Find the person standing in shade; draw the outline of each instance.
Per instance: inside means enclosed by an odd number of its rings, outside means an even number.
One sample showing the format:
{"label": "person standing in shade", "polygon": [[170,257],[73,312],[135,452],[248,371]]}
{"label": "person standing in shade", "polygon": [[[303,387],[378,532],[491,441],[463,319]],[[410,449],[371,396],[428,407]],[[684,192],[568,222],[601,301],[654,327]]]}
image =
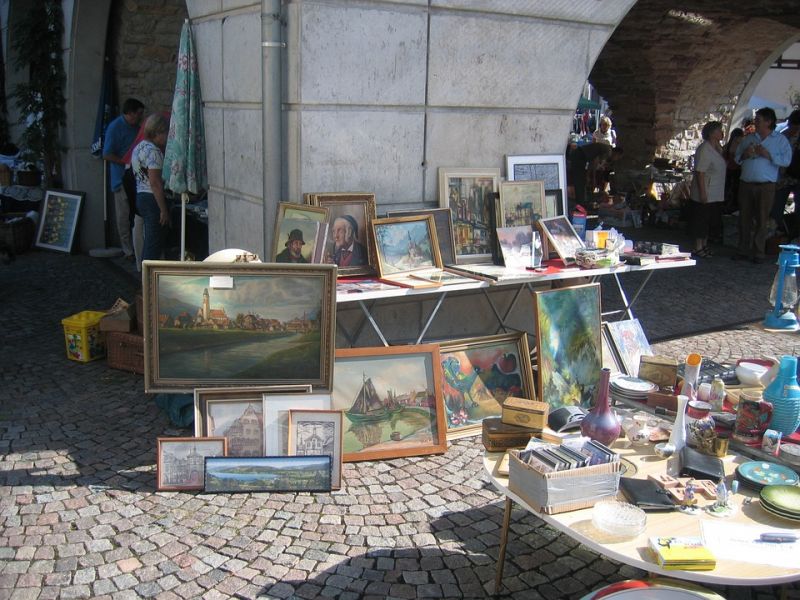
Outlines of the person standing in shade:
{"label": "person standing in shade", "polygon": [[694,242],[693,256],[704,258],[712,256],[708,243],[710,225],[721,217],[721,208],[725,193],[726,165],[721,144],[724,134],[720,121],[710,121],[703,126],[701,133],[703,141],[698,147],[694,156],[694,174],[691,187],[691,219],[689,225]]}
{"label": "person standing in shade", "polygon": [[142,256],[143,260],[157,260],[163,258],[165,229],[171,223],[164,191],[162,174],[163,160],[163,150],[166,144],[169,127],[167,119],[161,114],[155,112],[146,119],[144,130],[144,140],[137,145],[132,154],[132,168],[136,179],[137,197],[137,209],[144,221],[144,246]]}
{"label": "person standing in shade", "polygon": [[780,166],[785,167],[791,163],[792,149],[787,138],[775,131],[777,117],[773,109],[766,107],[756,111],[754,123],[756,131],[745,136],[736,151],[736,162],[742,166],[739,191],[739,242],[738,253],[733,256],[734,260],[751,258],[754,263],[759,264],[765,261],[765,244],[767,237],[770,211],[773,205]]}
{"label": "person standing in shade", "polygon": [[129,260],[134,260],[134,250],[131,239],[131,215],[134,203],[129,198],[123,185],[123,179],[126,167],[124,158],[135,139],[143,116],[144,106],[139,100],[132,98],[127,98],[123,104],[122,113],[107,126],[103,149],[103,159],[110,163],[110,186],[114,197],[115,219],[118,235],[125,258]]}
{"label": "person standing in shade", "polygon": [[609,144],[595,142],[579,146],[570,152],[568,159],[568,185],[574,190],[569,202],[569,209],[570,213],[577,204],[585,205],[586,201],[587,181],[587,167],[596,171],[606,168],[607,162],[617,160],[622,154],[622,149],[618,147],[612,148]]}
{"label": "person standing in shade", "polygon": [[798,235],[800,223],[800,211],[798,211],[798,203],[800,203],[800,109],[792,111],[787,120],[788,127],[782,131],[782,135],[786,137],[792,149],[792,157],[790,163],[786,168],[782,168],[776,186],[776,193],[771,216],[779,228],[784,215],[786,203],[790,194],[793,194],[795,204],[794,213],[787,224],[789,237],[793,238]]}

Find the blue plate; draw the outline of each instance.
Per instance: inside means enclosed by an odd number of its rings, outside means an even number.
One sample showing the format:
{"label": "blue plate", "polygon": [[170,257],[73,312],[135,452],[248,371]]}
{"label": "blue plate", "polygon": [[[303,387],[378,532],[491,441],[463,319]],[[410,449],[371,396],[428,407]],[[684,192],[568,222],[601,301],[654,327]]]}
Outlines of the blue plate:
{"label": "blue plate", "polygon": [[774,485],[798,485],[798,475],[790,468],[776,463],[761,461],[750,461],[739,466],[737,469],[738,476],[745,481],[759,486]]}

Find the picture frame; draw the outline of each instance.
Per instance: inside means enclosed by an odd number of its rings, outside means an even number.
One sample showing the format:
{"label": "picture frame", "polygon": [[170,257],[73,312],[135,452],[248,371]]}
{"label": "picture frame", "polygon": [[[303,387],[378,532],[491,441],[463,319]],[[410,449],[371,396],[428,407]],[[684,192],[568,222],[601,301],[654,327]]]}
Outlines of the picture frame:
{"label": "picture frame", "polygon": [[483,418],[501,416],[503,401],[510,396],[536,399],[530,356],[526,332],[513,333],[457,340],[440,344],[440,361],[443,379],[443,397],[447,423],[447,440],[481,433]]}
{"label": "picture frame", "polygon": [[550,405],[551,409],[566,405],[578,405],[588,409],[599,381],[602,360],[600,283],[582,285],[534,292],[534,310],[536,325],[539,400]]}
{"label": "picture frame", "polygon": [[290,456],[316,455],[329,454],[332,460],[331,486],[335,491],[342,488],[342,440],[343,412],[338,410],[321,410],[289,409],[289,446],[288,451]]}
{"label": "picture frame", "polygon": [[381,278],[417,271],[437,269],[442,269],[442,263],[437,240],[435,223],[432,214],[402,217],[391,217],[376,219],[371,223],[376,252],[376,264],[378,273]]}
{"label": "picture frame", "polygon": [[451,216],[457,264],[480,263],[491,263],[493,238],[495,198],[499,190],[500,168],[460,168],[440,167],[438,172],[439,182],[439,205],[451,209]]}
{"label": "picture frame", "polygon": [[306,219],[321,223],[327,222],[329,212],[327,208],[320,206],[314,206],[307,204],[301,204],[289,202],[282,202],[278,204],[276,216],[276,224],[285,219]]}
{"label": "picture frame", "polygon": [[241,457],[209,457],[205,459],[204,493],[297,492],[331,492],[331,456],[321,456]]}
{"label": "picture frame", "polygon": [[205,456],[225,456],[227,452],[227,440],[223,437],[158,437],[157,442],[156,491],[171,491],[202,490],[204,485]]}
{"label": "picture frame", "polygon": [[273,252],[271,258],[272,262],[291,264],[319,264],[323,263],[325,245],[327,241],[328,225],[324,222],[320,222],[305,218],[286,218],[276,221],[274,236]]}
{"label": "picture frame", "polygon": [[35,240],[35,246],[42,248],[68,253],[72,252],[75,241],[77,228],[80,218],[82,206],[85,196],[84,192],[60,190],[47,190],[41,206],[41,215]]}
{"label": "picture frame", "polygon": [[575,263],[575,254],[577,250],[585,248],[585,241],[579,236],[566,216],[561,215],[556,217],[540,219],[537,223],[540,229],[547,238],[549,248],[556,251],[557,255],[567,264]]}
{"label": "picture frame", "polygon": [[602,368],[608,368],[611,372],[612,376],[616,374],[624,373],[623,366],[621,360],[613,346],[607,326],[607,322],[601,322],[601,329],[602,361]]}
{"label": "picture frame", "polygon": [[437,239],[442,263],[444,266],[456,264],[456,254],[453,231],[451,212],[449,208],[429,208],[427,209],[392,211],[387,212],[387,217],[397,217],[427,215],[432,215],[434,219]]}
{"label": "picture frame", "polygon": [[562,214],[566,214],[564,207],[563,195],[562,190],[558,189],[549,190],[545,189],[545,206],[546,218],[557,216]]}
{"label": "picture frame", "polygon": [[331,409],[343,411],[344,417],[342,458],[344,462],[385,459],[445,453],[446,449],[446,423],[442,394],[439,348],[436,344],[366,348],[349,348],[336,350],[336,375]]}
{"label": "picture frame", "polygon": [[560,214],[567,214],[567,207],[564,201],[567,197],[566,189],[567,183],[565,154],[545,154],[541,155],[506,155],[506,177],[508,181],[519,181],[540,180],[544,182],[545,190],[560,190],[562,194],[562,204],[560,208]]}
{"label": "picture frame", "polygon": [[143,261],[145,392],[186,392],[198,387],[215,387],[310,384],[315,391],[328,391],[332,386],[336,303],[336,268],[332,265],[317,265],[257,263],[219,263]]}
{"label": "picture frame", "polygon": [[[534,232],[531,225],[523,226],[503,227],[497,228],[496,233],[500,247],[503,261],[505,267],[516,269],[522,269],[533,268],[533,252]],[[535,235],[539,236],[538,229]],[[538,252],[541,254],[541,247]]]}
{"label": "picture frame", "polygon": [[533,226],[537,219],[556,216],[557,214],[548,214],[545,194],[544,181],[500,181],[500,190],[499,209],[497,217],[497,227]]}
{"label": "picture frame", "polygon": [[329,393],[320,394],[316,393],[306,394],[281,394],[265,393],[262,398],[263,404],[264,423],[263,434],[265,454],[272,456],[286,456],[289,452],[289,411],[293,409],[322,410],[331,410],[331,397]]}
{"label": "picture frame", "polygon": [[605,327],[608,332],[612,347],[618,354],[624,373],[637,378],[641,355],[653,356],[653,352],[638,319],[634,319],[606,322]]}
{"label": "picture frame", "polygon": [[[373,242],[371,238],[370,222],[376,217],[376,207],[375,194],[367,192],[320,192],[305,194],[306,204],[327,209],[328,237],[323,255],[323,262],[338,265],[338,276],[371,275],[374,271]],[[344,246],[349,240],[349,247]]]}

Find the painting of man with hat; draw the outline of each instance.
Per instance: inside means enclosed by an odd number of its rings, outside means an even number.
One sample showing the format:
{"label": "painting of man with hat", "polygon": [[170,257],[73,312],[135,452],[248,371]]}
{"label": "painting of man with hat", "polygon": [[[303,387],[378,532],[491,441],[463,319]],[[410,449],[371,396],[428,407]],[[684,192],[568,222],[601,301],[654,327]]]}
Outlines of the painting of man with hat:
{"label": "painting of man with hat", "polygon": [[303,237],[303,232],[299,229],[292,229],[289,234],[288,239],[285,243],[285,249],[276,255],[276,262],[285,263],[308,263],[309,261],[304,258],[302,254],[302,248],[305,244]]}

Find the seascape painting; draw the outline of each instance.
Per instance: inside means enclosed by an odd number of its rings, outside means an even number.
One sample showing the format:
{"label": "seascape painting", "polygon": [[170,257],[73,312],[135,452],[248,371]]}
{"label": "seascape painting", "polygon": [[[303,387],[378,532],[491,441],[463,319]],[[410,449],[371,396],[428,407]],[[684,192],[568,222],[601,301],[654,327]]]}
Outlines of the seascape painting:
{"label": "seascape painting", "polygon": [[323,492],[331,490],[331,456],[309,456],[285,457],[232,458],[207,458],[205,466],[205,484],[204,489],[205,493],[236,492]]}
{"label": "seascape painting", "polygon": [[452,342],[441,345],[440,358],[443,375],[443,392],[449,440],[464,435],[480,433],[481,424],[484,418],[500,416],[503,402],[508,396],[534,398],[530,361],[525,334],[510,334]]}
{"label": "seascape painting", "polygon": [[344,349],[337,351],[335,366],[336,374],[331,408],[344,411],[343,440],[343,461],[369,460],[445,452],[445,422],[441,398],[440,373],[435,362],[439,360],[438,347],[434,345],[400,347]]}
{"label": "seascape painting", "polygon": [[420,269],[433,268],[437,266],[434,256],[428,219],[414,221],[386,223],[379,220],[373,225],[380,263],[380,271],[383,276]]}
{"label": "seascape painting", "polygon": [[599,379],[602,360],[601,351],[600,284],[590,284],[534,293],[537,331],[539,388],[542,401],[548,403],[552,409],[567,405],[579,405],[585,408],[589,407]]}

